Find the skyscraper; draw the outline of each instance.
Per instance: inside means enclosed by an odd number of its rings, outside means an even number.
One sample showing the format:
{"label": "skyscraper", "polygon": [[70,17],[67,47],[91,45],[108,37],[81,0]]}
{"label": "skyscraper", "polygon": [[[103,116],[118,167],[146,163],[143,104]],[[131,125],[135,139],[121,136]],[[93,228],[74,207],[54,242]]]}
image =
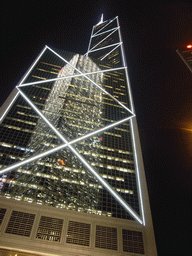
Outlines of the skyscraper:
{"label": "skyscraper", "polygon": [[[129,82],[118,17],[109,20],[101,21],[93,27],[87,53],[83,56],[61,50],[45,47],[8,99],[6,104],[7,108],[2,115],[0,151],[1,179],[0,187],[2,220],[2,241],[0,245],[4,248],[30,252],[34,254],[40,253],[58,255],[107,255],[112,252],[118,255],[133,253],[148,255],[156,255],[155,242],[147,190],[132,97]],[[11,247],[7,239],[12,239]],[[19,240],[23,236],[23,241]]]}

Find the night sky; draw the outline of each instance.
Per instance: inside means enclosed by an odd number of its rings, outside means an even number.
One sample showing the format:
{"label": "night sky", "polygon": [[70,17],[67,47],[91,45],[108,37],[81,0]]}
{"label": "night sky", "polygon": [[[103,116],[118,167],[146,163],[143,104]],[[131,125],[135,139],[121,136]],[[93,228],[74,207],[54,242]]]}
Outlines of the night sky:
{"label": "night sky", "polygon": [[192,6],[188,0],[179,2],[159,0],[149,1],[120,1],[70,1],[62,1],[32,1],[2,1],[2,61],[1,72],[2,82],[0,91],[1,95],[0,103],[2,104],[19,81],[45,45],[83,54],[87,51],[92,26],[99,22],[102,12],[104,16],[104,20],[112,18],[118,15],[120,23],[128,67],[139,130],[150,201],[157,246],[158,255],[189,255],[191,251],[189,243],[190,239],[190,212],[192,164],[192,75],[176,53],[176,49],[192,43]]}

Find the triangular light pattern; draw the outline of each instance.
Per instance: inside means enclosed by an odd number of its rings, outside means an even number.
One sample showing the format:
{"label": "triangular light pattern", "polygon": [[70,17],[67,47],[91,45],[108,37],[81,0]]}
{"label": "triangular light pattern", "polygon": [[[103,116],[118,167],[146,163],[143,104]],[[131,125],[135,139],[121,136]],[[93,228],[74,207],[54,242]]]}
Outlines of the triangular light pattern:
{"label": "triangular light pattern", "polygon": [[[109,144],[106,140],[111,140],[112,137],[121,137],[121,143],[124,139],[121,134],[118,134],[117,130],[122,131],[129,127],[129,134],[132,131],[130,119],[134,116],[131,100],[124,96],[129,93],[130,88],[125,85],[129,81],[125,81],[126,67],[123,65],[124,61],[123,56],[120,52],[122,45],[120,38],[118,22],[117,18],[99,25],[100,28],[96,29],[92,35],[96,38],[93,45],[91,40],[87,56],[82,56],[61,51],[59,52],[48,47],[44,51],[27,76],[18,87],[20,94],[27,101],[31,107],[45,122],[58,139],[62,140],[63,144],[56,147],[54,152],[49,149],[35,157],[36,165],[29,158],[28,167],[37,174],[39,171],[38,166],[43,158],[45,163],[52,161],[52,168],[58,169],[58,164],[62,166],[63,172],[67,163],[71,157],[71,155],[75,156],[76,160],[89,174],[93,178],[103,187],[107,188],[107,193],[114,198],[111,202],[115,200],[119,202],[132,217],[141,223],[143,222],[141,193],[137,190],[134,192],[129,189],[122,188],[121,189],[115,177],[115,184],[111,182],[114,169],[120,174],[123,167],[119,165],[115,169],[113,160],[119,163],[126,161],[124,154],[127,150],[120,152],[124,158],[114,159],[108,154],[104,153]],[[112,164],[105,165],[111,168],[112,172],[106,174],[104,168],[94,167],[99,158],[95,158],[94,154],[104,156]],[[135,183],[139,182],[139,178],[136,174],[137,167],[135,165],[129,168],[132,176],[126,178]],[[133,199],[127,200],[126,193],[135,194],[135,202]],[[136,203],[135,207],[129,205],[132,200]],[[35,126],[37,131],[41,126],[40,122]],[[94,153],[96,146],[101,145],[98,150]],[[131,150],[133,152],[134,145],[130,144]],[[113,143],[120,143],[118,140],[113,140]],[[134,157],[132,152],[132,159],[127,161],[134,161]],[[125,179],[124,177],[119,177],[119,181]],[[110,84],[113,84],[114,89],[110,88]],[[85,149],[89,144],[89,150]],[[98,59],[93,62],[93,58]],[[102,54],[105,49],[105,55]],[[71,179],[74,177],[71,173]],[[121,92],[123,87],[124,93]],[[75,167],[77,170],[78,163]]]}

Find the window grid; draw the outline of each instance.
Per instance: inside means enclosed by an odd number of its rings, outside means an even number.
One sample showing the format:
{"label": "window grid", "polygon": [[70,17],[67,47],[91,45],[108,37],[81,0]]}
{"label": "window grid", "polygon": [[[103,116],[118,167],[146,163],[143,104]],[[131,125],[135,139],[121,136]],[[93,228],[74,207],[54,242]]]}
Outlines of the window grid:
{"label": "window grid", "polygon": [[144,249],[143,236],[142,232],[136,231],[132,231],[123,229],[122,231],[123,239],[123,251],[128,252],[143,254],[144,254]]}
{"label": "window grid", "polygon": [[100,248],[106,249],[117,250],[117,228],[102,226],[97,225],[96,228],[96,234],[95,247]]}
{"label": "window grid", "polygon": [[80,245],[87,246],[89,246],[90,238],[90,229],[91,225],[89,224],[79,222],[69,221],[68,228],[67,237],[66,242],[68,243]]}
{"label": "window grid", "polygon": [[[0,193],[4,196],[15,199],[79,211],[120,218],[133,219],[108,193],[69,150],[65,149],[39,160],[7,174],[6,180]],[[40,84],[36,84],[20,88],[41,111],[45,116],[69,141],[129,116],[129,113],[110,97],[85,78],[80,76],[72,79],[66,79]],[[98,171],[101,175],[132,207],[140,215],[132,145],[129,121],[116,127],[77,143],[75,147],[91,166]],[[23,159],[50,149],[62,143],[45,123],[20,95],[1,125],[0,157],[0,169]],[[47,49],[28,77],[24,82],[32,82],[63,76],[73,73],[79,74],[48,50]],[[124,70],[94,74],[87,76],[129,108],[129,102]],[[93,61],[88,57],[60,51],[62,56],[83,72],[100,71],[109,67],[103,62]],[[62,160],[64,165],[58,164],[58,159]],[[109,25],[114,26],[116,21]]]}
{"label": "window grid", "polygon": [[54,218],[43,216],[41,216],[41,217],[37,233],[36,238],[44,240],[54,241],[56,242],[60,242],[62,229],[63,224],[63,220],[61,219]]}
{"label": "window grid", "polygon": [[24,213],[26,212],[13,211],[8,224],[6,231],[6,233],[18,235],[24,236],[28,236],[29,237],[30,235],[34,220],[35,216],[34,214]]}

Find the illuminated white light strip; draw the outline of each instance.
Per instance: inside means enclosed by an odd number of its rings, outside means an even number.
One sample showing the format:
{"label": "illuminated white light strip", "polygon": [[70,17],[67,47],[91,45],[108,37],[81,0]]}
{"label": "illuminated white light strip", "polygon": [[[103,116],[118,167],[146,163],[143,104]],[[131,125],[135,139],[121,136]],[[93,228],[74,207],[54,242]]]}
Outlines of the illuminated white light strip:
{"label": "illuminated white light strip", "polygon": [[0,169],[0,174],[4,174],[5,173],[13,170],[31,162],[39,159],[40,158],[47,156],[50,154],[60,150],[61,149],[62,149],[68,145],[66,144],[64,145],[62,145],[55,148],[39,154],[35,156],[28,158],[22,161],[15,164],[9,166],[1,170]]}
{"label": "illuminated white light strip", "polygon": [[[67,144],[67,145],[71,150],[80,160],[88,169],[100,182],[108,191],[124,208],[125,209],[132,215],[132,217],[142,224],[142,222],[138,215],[134,212],[134,211],[118,193],[96,172],[86,161],[68,142],[60,133],[47,119],[36,107],[28,98],[20,89],[18,89],[20,93],[24,98],[31,106],[42,118],[50,127],[61,140]],[[129,118],[131,118],[130,116]]]}
{"label": "illuminated white light strip", "polygon": [[108,183],[84,160],[85,159],[81,157],[78,152],[76,152],[72,147],[72,150],[81,161],[90,171],[100,182],[108,191],[123,207],[123,208],[127,210],[128,213],[132,215],[133,218],[137,220],[140,224],[142,224],[142,220],[139,217],[134,211],[127,203],[124,199],[120,197],[120,196]]}
{"label": "illuminated white light strip", "polygon": [[92,50],[105,40],[119,29],[117,27],[116,29],[103,39],[99,42],[93,47],[92,47],[90,51]]}
{"label": "illuminated white light strip", "polygon": [[117,122],[115,122],[109,125],[95,131],[80,137],[69,142],[65,144],[63,144],[50,150],[44,152],[32,157],[26,159],[20,162],[9,166],[4,169],[0,170],[0,174],[2,174],[17,168],[22,166],[33,161],[43,157],[48,156],[48,155],[58,151],[68,146],[76,143],[88,138],[94,135],[102,132],[111,128],[119,125],[120,124],[125,122],[134,117],[134,115],[129,117],[128,117]]}
{"label": "illuminated white light strip", "polygon": [[101,21],[100,19],[99,23],[96,24],[99,25],[103,23],[103,13],[101,16]]}
{"label": "illuminated white light strip", "polygon": [[131,109],[134,113],[134,108],[132,96],[130,84],[128,73],[128,70],[126,66],[125,71],[127,81],[127,85],[128,89],[130,102],[131,108]]}
{"label": "illuminated white light strip", "polygon": [[125,109],[132,114],[135,114],[132,111],[120,102],[114,97],[109,93],[101,87],[91,79],[75,67],[72,65],[66,60],[61,56],[49,47],[47,48],[54,53],[68,64],[80,73],[95,85],[106,94],[108,95],[115,101]]}
{"label": "illuminated white light strip", "polygon": [[60,139],[66,143],[67,143],[67,140],[65,139],[64,138],[58,131],[47,119],[39,110],[29,99],[19,88],[18,89],[20,93],[23,97],[29,104],[39,115],[49,126],[55,133]]}
{"label": "illuminated white light strip", "polygon": [[97,34],[107,26],[116,19],[116,17],[113,19],[103,27],[94,34],[95,36]]}
{"label": "illuminated white light strip", "polygon": [[[80,160],[89,170],[100,182],[118,201],[132,216],[142,224],[142,222],[140,219],[132,209],[118,194],[96,171],[92,168],[78,152],[71,146],[68,142],[57,130],[46,118],[36,107],[20,89],[18,89],[20,93],[24,98],[31,106],[42,118],[50,127],[62,141],[66,143],[64,146],[68,146],[71,150]],[[20,166],[19,163],[17,167]],[[130,116],[129,119],[131,118]],[[91,136],[90,134],[89,136]],[[53,152],[52,150],[51,152]],[[7,167],[6,169],[8,169]],[[41,155],[42,157],[42,154]],[[33,159],[34,161],[34,158]]]}
{"label": "illuminated white light strip", "polygon": [[92,31],[89,43],[87,53],[84,55],[88,56],[88,53],[90,48],[92,35],[93,33],[94,28],[93,26]]}
{"label": "illuminated white light strip", "polygon": [[[101,20],[100,22],[93,26],[94,28],[101,24],[108,22],[108,20],[104,21]],[[103,15],[103,14],[102,13],[102,15]]]}
{"label": "illuminated white light strip", "polygon": [[102,61],[104,59],[110,54],[123,43],[119,43],[117,46],[104,56],[100,61]]}
{"label": "illuminated white light strip", "polygon": [[141,213],[143,221],[143,225],[145,226],[145,219],[144,212],[143,201],[141,189],[141,184],[139,171],[138,162],[138,158],[136,150],[135,136],[134,133],[133,123],[132,118],[130,121],[131,125],[131,129],[133,144],[134,153],[135,157],[136,168],[137,178],[138,182],[137,182],[139,190],[140,203],[141,209]]}
{"label": "illuminated white light strip", "polygon": [[97,34],[91,35],[92,38],[98,36],[99,36],[108,32],[112,31],[116,29],[116,28],[117,27],[113,28],[104,32]]}
{"label": "illuminated white light strip", "polygon": [[101,50],[114,46],[118,45],[119,43],[120,42],[113,44],[105,46],[105,47],[98,48],[91,51],[90,49],[89,53],[90,53]]}
{"label": "illuminated white light strip", "polygon": [[[110,190],[110,187],[105,181],[104,179],[104,184],[103,184],[108,190],[108,191],[112,193],[115,197],[122,205],[123,206],[129,211],[131,215],[135,218],[141,223],[142,223],[140,219],[138,219],[137,214],[136,216],[134,212],[133,212],[129,206],[127,206],[126,202],[123,202],[123,201],[115,191],[114,192],[112,188],[111,188],[112,190]],[[69,148],[75,153],[76,153],[78,154],[76,154],[81,161],[83,161],[83,162],[89,169],[94,175],[93,171],[95,172],[91,166],[89,166],[89,164],[74,150],[69,144]],[[60,135],[58,131],[56,130],[54,126],[51,125],[50,127],[55,131],[58,136],[65,142],[66,141],[62,135],[61,137],[58,135]],[[21,96],[25,96],[21,91],[19,92],[23,95]],[[32,105],[33,109],[34,107],[36,108],[32,103],[33,107]],[[100,180],[99,178],[100,182],[102,178],[100,176]],[[42,115],[41,117],[43,118],[44,116]],[[63,146],[67,146],[67,144],[66,144]],[[29,70],[28,74],[30,72]],[[98,133],[98,131],[95,132]],[[53,152],[52,149],[51,152]],[[35,157],[40,157],[38,156],[37,156]],[[116,123],[115,125],[117,125]],[[89,136],[91,136],[90,134]],[[27,97],[26,98],[27,100]]]}
{"label": "illuminated white light strip", "polygon": [[14,98],[13,98],[11,102],[8,106],[3,114],[0,119],[0,124],[1,122],[1,120],[2,122],[4,118],[7,113],[8,113],[9,109],[10,109],[17,98],[19,94],[19,92],[17,92],[17,93]]}
{"label": "illuminated white light strip", "polygon": [[39,55],[36,60],[30,68],[22,80],[19,84],[20,86],[24,80],[28,75],[38,61],[43,54],[44,52],[47,48],[47,46],[45,46],[41,53]]}
{"label": "illuminated white light strip", "polygon": [[[133,126],[132,119],[131,121],[131,129],[132,133],[133,145],[134,152],[136,164],[137,177],[139,190],[140,203],[141,209],[141,213],[143,220],[143,225],[145,225],[145,219],[144,214],[143,201],[142,197],[141,188],[140,178],[138,166],[138,160],[136,150],[135,140]],[[130,102],[131,106],[131,110],[134,111],[134,109],[132,97],[130,85],[128,74],[128,72],[126,64],[124,51],[123,46],[123,44],[121,44],[121,52],[122,56],[123,64],[125,68],[125,72],[126,76],[128,89],[129,93]],[[120,42],[122,43],[122,39],[120,29],[118,29],[119,37]],[[117,22],[119,28],[119,23],[118,18],[117,16]]]}
{"label": "illuminated white light strip", "polygon": [[[123,65],[126,66],[125,58],[124,53],[123,47],[121,43],[121,48],[123,63]],[[117,23],[119,28],[118,31],[120,42],[122,42],[123,44],[122,39],[120,29],[118,17],[117,18]]]}
{"label": "illuminated white light strip", "polygon": [[[18,87],[20,88],[21,87],[33,85],[47,83],[47,82],[51,82],[60,80],[64,79],[77,77],[82,76],[84,75],[80,74],[74,74],[76,75],[65,76],[57,78],[50,79],[46,80],[39,81],[27,83],[17,86]],[[85,75],[89,75],[97,73],[102,73],[106,72],[113,71],[121,69],[125,69],[125,67],[118,67],[120,68],[116,68],[101,70],[85,73],[83,74]]]}
{"label": "illuminated white light strip", "polygon": [[[136,168],[137,178],[137,182],[139,190],[140,205],[141,209],[141,213],[143,221],[143,225],[145,226],[145,219],[144,212],[143,201],[141,189],[141,183],[139,171],[138,162],[138,158],[136,150],[136,145],[135,140],[134,129],[132,119],[130,120],[131,126],[131,130],[133,145],[134,154],[135,158]],[[129,95],[131,107],[131,110],[134,111],[134,107],[132,97],[131,89],[129,80],[128,71],[125,60],[125,52],[124,54],[123,44],[121,44],[121,52],[124,66],[126,67],[125,70],[126,77]],[[121,32],[119,28],[118,30],[119,36],[120,41],[122,42]],[[119,27],[119,21],[117,16],[117,23]]]}
{"label": "illuminated white light strip", "polygon": [[[133,103],[132,94],[131,90],[130,83],[129,79],[127,66],[125,60],[125,55],[123,47],[122,36],[121,38],[121,33],[120,29],[118,29],[119,37],[120,41],[122,42],[121,47],[121,52],[124,68],[125,66],[125,71],[127,83],[128,91],[128,95],[130,100],[131,110],[133,112],[135,112]],[[118,17],[117,15],[117,23],[119,27],[119,22]]]}

